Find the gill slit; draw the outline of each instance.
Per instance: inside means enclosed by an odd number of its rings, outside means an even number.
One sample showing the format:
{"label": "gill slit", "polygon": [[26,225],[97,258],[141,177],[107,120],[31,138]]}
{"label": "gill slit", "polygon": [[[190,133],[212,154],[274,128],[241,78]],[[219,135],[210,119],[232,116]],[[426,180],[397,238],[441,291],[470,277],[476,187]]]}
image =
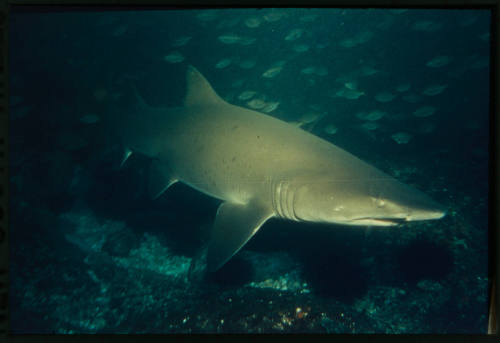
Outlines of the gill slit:
{"label": "gill slit", "polygon": [[295,221],[299,221],[299,219],[295,211],[295,207],[296,193],[298,189],[297,187],[295,190],[295,192],[293,192],[291,207],[293,218]]}
{"label": "gill slit", "polygon": [[292,186],[290,182],[288,182],[287,185],[287,191],[285,200],[286,204],[287,212],[287,218],[296,221],[298,220],[296,216],[295,215],[294,208],[295,190]]}
{"label": "gill slit", "polygon": [[280,183],[278,183],[274,179],[271,184],[272,184],[271,188],[272,196],[271,195],[274,210],[278,216],[279,217],[283,217],[283,214],[281,209],[281,205],[279,199],[280,199],[281,187]]}
{"label": "gill slit", "polygon": [[288,186],[289,186],[287,182],[285,181],[281,181],[282,187],[282,193],[280,199],[281,205],[282,211],[283,209],[283,214],[285,218],[289,218],[289,216],[287,204]]}
{"label": "gill slit", "polygon": [[295,193],[292,188],[290,183],[286,181],[283,180],[279,181],[271,181],[272,195],[272,204],[274,211],[278,217],[289,219],[296,221],[298,221],[298,217],[296,215],[294,207],[295,203]]}

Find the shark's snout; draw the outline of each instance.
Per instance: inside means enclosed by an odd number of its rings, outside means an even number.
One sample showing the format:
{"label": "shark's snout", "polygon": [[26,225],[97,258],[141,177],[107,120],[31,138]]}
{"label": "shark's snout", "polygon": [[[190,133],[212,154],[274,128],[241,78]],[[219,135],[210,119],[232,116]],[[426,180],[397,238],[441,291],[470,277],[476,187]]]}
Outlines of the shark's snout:
{"label": "shark's snout", "polygon": [[388,204],[386,210],[390,218],[397,218],[402,219],[407,222],[414,221],[440,219],[446,215],[446,210],[442,205],[421,191],[403,184],[398,181],[389,182],[387,188],[390,191],[387,202]]}
{"label": "shark's snout", "polygon": [[406,221],[413,221],[428,220],[439,219],[443,218],[446,214],[445,210],[439,207],[431,210],[418,210],[413,213],[412,213],[406,217]]}
{"label": "shark's snout", "polygon": [[425,194],[417,190],[401,184],[397,182],[394,187],[392,197],[388,197],[382,201],[380,198],[371,198],[373,203],[371,207],[366,205],[368,202],[363,207],[363,202],[359,199],[356,208],[361,216],[355,215],[351,217],[350,224],[359,225],[390,226],[400,225],[407,222],[440,219],[446,215],[445,208]]}

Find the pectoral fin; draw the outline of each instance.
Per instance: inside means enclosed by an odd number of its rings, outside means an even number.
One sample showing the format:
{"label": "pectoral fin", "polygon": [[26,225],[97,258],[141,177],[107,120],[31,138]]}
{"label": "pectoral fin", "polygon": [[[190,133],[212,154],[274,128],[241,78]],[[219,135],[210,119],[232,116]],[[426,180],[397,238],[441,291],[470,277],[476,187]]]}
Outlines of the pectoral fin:
{"label": "pectoral fin", "polygon": [[151,163],[149,174],[149,181],[148,188],[149,194],[152,199],[156,199],[169,187],[173,184],[178,181],[174,176],[166,164],[156,160]]}
{"label": "pectoral fin", "polygon": [[208,270],[211,272],[215,271],[224,265],[232,256],[238,252],[269,218],[273,215],[272,211],[259,203],[251,200],[248,204],[236,204],[227,202],[220,205],[217,212],[211,241],[208,249],[207,264]]}

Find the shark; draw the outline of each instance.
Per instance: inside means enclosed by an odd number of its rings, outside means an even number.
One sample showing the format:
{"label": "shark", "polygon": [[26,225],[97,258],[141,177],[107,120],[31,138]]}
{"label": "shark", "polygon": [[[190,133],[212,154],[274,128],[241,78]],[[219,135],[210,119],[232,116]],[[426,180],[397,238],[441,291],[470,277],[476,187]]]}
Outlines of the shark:
{"label": "shark", "polygon": [[135,90],[138,99],[136,109],[126,114],[122,113],[115,119],[113,125],[125,148],[122,165],[132,153],[144,154],[152,159],[148,179],[148,192],[154,200],[177,182],[181,182],[197,190],[222,201],[217,211],[206,254],[206,267],[209,272],[217,271],[251,239],[267,220],[277,218],[295,221],[360,226],[395,226],[414,221],[439,219],[446,215],[443,207],[424,193],[399,181],[333,144],[296,126],[266,114],[231,104],[222,99],[203,75],[194,66],[188,66],[186,74],[186,93],[183,106],[167,108],[149,106]]}

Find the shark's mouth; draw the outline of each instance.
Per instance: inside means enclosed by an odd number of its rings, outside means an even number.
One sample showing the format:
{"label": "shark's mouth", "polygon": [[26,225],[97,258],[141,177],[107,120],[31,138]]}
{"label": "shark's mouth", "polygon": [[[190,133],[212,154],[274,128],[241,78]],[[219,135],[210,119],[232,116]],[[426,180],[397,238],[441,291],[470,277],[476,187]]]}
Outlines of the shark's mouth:
{"label": "shark's mouth", "polygon": [[399,225],[407,221],[406,218],[374,218],[366,217],[364,218],[360,218],[354,219],[351,221],[352,225],[373,226],[394,226]]}

